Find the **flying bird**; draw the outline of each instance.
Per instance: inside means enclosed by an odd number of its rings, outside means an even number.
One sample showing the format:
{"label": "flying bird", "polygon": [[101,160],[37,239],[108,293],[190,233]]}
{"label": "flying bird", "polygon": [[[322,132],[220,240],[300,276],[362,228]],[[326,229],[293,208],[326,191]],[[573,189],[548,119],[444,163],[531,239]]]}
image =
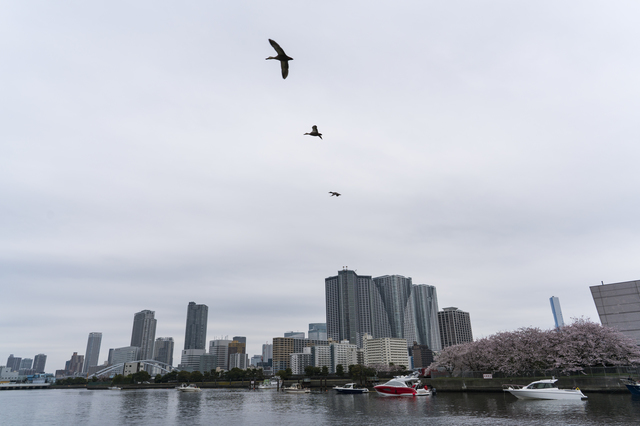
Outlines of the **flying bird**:
{"label": "flying bird", "polygon": [[312,130],[310,133],[306,133],[303,135],[308,135],[321,137],[319,138],[322,139],[322,134],[318,132],[317,126],[315,125],[312,126]]}
{"label": "flying bird", "polygon": [[275,50],[277,52],[277,56],[271,56],[266,58],[267,60],[272,59],[279,60],[281,64],[282,75],[283,79],[287,79],[289,67],[288,61],[294,59],[288,56],[287,56],[283,49],[273,40],[269,39],[270,44]]}
{"label": "flying bird", "polygon": [[330,191],[329,194],[330,192],[331,196],[334,196],[339,197],[341,194],[337,192]]}

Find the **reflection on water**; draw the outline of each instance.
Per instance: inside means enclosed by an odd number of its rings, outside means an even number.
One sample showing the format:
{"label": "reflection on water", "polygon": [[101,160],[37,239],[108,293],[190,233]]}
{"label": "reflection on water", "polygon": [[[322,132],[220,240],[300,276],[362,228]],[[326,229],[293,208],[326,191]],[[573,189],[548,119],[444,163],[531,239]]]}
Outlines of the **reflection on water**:
{"label": "reflection on water", "polygon": [[245,424],[256,423],[281,426],[311,423],[315,425],[377,425],[390,423],[448,425],[544,425],[548,424],[577,425],[636,425],[640,420],[640,397],[633,397],[629,394],[590,394],[587,401],[553,401],[519,400],[509,394],[497,393],[441,393],[433,397],[411,397],[405,398],[381,397],[373,393],[362,395],[341,395],[333,391],[299,395],[266,390],[261,391],[205,389],[197,393],[182,393],[174,389],[107,391],[89,391],[82,389],[60,390],[0,391],[2,425],[98,425],[111,424],[134,425],[178,425]]}

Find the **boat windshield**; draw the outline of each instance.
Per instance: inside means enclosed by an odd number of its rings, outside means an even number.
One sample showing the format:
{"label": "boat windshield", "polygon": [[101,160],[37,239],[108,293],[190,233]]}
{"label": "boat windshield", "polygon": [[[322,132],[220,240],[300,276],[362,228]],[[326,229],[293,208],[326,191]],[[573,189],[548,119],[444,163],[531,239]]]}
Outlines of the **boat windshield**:
{"label": "boat windshield", "polygon": [[552,383],[532,383],[532,384],[527,387],[527,388],[532,389],[541,389],[552,388],[556,388],[556,386]]}
{"label": "boat windshield", "polygon": [[406,384],[403,382],[396,380],[391,380],[384,385],[388,386],[401,387],[406,387]]}

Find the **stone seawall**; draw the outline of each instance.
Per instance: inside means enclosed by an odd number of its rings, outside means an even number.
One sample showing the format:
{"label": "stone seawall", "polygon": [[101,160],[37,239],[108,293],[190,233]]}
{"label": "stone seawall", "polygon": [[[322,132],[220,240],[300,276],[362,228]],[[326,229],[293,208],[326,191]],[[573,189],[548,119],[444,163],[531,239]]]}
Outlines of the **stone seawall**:
{"label": "stone seawall", "polygon": [[[502,384],[510,384],[527,385],[534,381],[545,379],[549,379],[552,377],[510,378],[497,378],[491,379],[469,378],[445,378],[423,379],[422,382],[436,388],[438,392],[503,392]],[[558,388],[573,388],[577,387],[581,390],[587,392],[618,393],[624,393],[629,392],[625,386],[619,380],[625,377],[615,376],[573,376],[569,377],[558,377]]]}

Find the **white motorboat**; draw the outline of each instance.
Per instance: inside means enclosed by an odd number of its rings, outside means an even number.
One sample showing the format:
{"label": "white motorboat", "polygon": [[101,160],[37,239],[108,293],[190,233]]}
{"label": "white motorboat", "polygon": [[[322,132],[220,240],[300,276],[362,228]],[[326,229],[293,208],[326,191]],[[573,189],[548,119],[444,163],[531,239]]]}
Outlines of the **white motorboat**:
{"label": "white motorboat", "polygon": [[433,391],[426,386],[422,387],[417,373],[405,376],[396,376],[391,380],[384,384],[375,386],[374,388],[379,395],[386,396],[431,396]]}
{"label": "white motorboat", "polygon": [[367,393],[370,391],[366,388],[357,388],[355,383],[348,383],[342,386],[336,386],[332,388],[338,392],[338,393],[353,394],[358,394]]}
{"label": "white motorboat", "polygon": [[295,383],[288,387],[284,387],[285,392],[290,393],[310,393],[310,389],[308,388],[304,388],[299,384],[301,383]]}
{"label": "white motorboat", "polygon": [[109,389],[107,390],[122,390],[122,388],[117,386],[112,386],[107,388]]}
{"label": "white motorboat", "polygon": [[258,385],[258,389],[277,389],[279,384],[279,377],[275,377],[270,379],[265,379],[262,384]]}
{"label": "white motorboat", "polygon": [[526,386],[509,384],[503,385],[503,390],[510,393],[520,399],[532,399],[555,400],[577,400],[588,399],[578,388],[572,389],[559,389],[556,383],[558,379],[553,378],[533,382]]}
{"label": "white motorboat", "polygon": [[199,392],[202,390],[194,384],[188,384],[190,385],[182,384],[181,386],[176,388],[178,390],[184,392]]}

